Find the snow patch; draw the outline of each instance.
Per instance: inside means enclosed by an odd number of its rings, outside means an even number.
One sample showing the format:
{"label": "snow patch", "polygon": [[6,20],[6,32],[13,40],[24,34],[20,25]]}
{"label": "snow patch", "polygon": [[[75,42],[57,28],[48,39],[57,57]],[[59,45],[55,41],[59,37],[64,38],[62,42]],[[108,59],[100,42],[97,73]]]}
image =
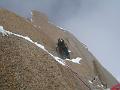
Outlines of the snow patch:
{"label": "snow patch", "polygon": [[62,30],[64,30],[65,33],[67,31],[65,29],[61,27],[56,25],[53,23],[49,21],[47,22],[49,23],[56,26],[58,28]]}
{"label": "snow patch", "polygon": [[73,59],[69,60],[71,59],[67,59],[65,60],[72,61],[74,63],[80,64],[80,60],[83,58],[78,57],[75,59]]}
{"label": "snow patch", "polygon": [[3,36],[7,36],[12,33],[3,29],[3,26],[0,26],[0,32],[1,32]]}
{"label": "snow patch", "polygon": [[72,51],[68,50],[69,53],[72,53],[70,52]]}
{"label": "snow patch", "polygon": [[[45,51],[50,55],[58,62],[63,65],[65,65],[65,61],[62,59],[58,57],[53,55],[50,53],[48,53],[50,52],[46,50],[44,46],[38,43],[31,40],[28,36],[24,36],[17,34],[13,33],[3,29],[3,26],[0,26],[0,32],[1,32],[3,36],[7,36],[11,34],[25,39],[26,40],[34,44]],[[72,60],[68,59],[65,59],[71,61],[75,63],[80,64],[80,60],[83,58],[78,57],[75,59],[70,59]],[[70,49],[69,52],[71,52]]]}
{"label": "snow patch", "polygon": [[101,87],[105,87],[102,85],[101,83]]}
{"label": "snow patch", "polygon": [[[26,37],[19,35],[19,37],[21,37],[33,43],[33,41],[27,35]],[[16,34],[16,36],[18,36],[18,34]],[[14,34],[15,35],[15,34]]]}
{"label": "snow patch", "polygon": [[36,42],[33,43],[45,51],[47,51],[43,45],[39,44]]}
{"label": "snow patch", "polygon": [[[31,23],[33,21],[32,18],[33,17],[31,17],[30,21],[31,19]],[[32,16],[33,16],[32,10],[31,12],[31,16]]]}
{"label": "snow patch", "polygon": [[102,86],[98,85],[96,86],[100,87]]}
{"label": "snow patch", "polygon": [[88,82],[92,84],[93,84],[93,82],[89,80]]}
{"label": "snow patch", "polygon": [[59,26],[55,26],[57,27],[63,30],[65,29]]}
{"label": "snow patch", "polygon": [[65,65],[65,64],[64,60],[58,57],[54,56],[53,56],[56,61],[63,65]]}
{"label": "snow patch", "polygon": [[0,26],[0,32],[4,35],[5,34],[6,35],[11,34],[25,39],[30,42],[34,44],[45,51],[50,55],[58,62],[63,65],[65,65],[65,64],[64,60],[60,58],[53,55],[47,51],[43,45],[36,43],[38,42],[33,42],[28,36],[24,36],[10,32],[3,29],[3,26]]}

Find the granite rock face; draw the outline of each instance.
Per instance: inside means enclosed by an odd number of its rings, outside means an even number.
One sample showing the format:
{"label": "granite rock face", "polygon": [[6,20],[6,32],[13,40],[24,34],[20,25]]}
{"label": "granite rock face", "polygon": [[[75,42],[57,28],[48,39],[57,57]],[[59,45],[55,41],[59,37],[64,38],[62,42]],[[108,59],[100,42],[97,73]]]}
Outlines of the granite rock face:
{"label": "granite rock face", "polygon": [[80,64],[74,63],[68,60],[64,60],[64,61],[66,65],[62,65],[56,61],[55,60],[54,58],[42,49],[38,47],[34,44],[22,38],[21,38],[14,35],[3,36],[0,32],[0,90],[93,90],[97,89],[98,90],[102,90],[106,88],[110,88],[113,85],[118,83],[118,81],[101,65],[95,57],[91,54],[86,46],[75,38],[71,33],[60,28],[49,22],[47,16],[37,11],[32,10],[32,18],[33,19],[29,20],[23,17],[19,16],[14,13],[4,9],[0,9],[0,26],[3,26],[5,30],[24,36],[28,36],[29,37],[35,42],[37,42],[43,45],[52,55],[57,56],[56,49],[55,51],[57,40],[60,37],[64,39],[68,46],[70,51],[71,59],[79,57],[82,58],[80,62]]}

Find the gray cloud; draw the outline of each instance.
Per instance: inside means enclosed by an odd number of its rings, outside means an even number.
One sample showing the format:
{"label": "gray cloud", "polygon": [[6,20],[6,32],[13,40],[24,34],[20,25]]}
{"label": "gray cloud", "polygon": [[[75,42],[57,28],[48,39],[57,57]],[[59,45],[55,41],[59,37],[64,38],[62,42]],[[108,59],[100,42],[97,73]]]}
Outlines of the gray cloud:
{"label": "gray cloud", "polygon": [[33,0],[3,0],[2,2],[1,0],[0,7],[4,7],[17,13],[24,16],[29,16],[29,13],[31,9],[33,9],[41,11],[45,13],[49,16],[51,20],[56,21],[58,20],[59,21],[61,20],[62,21],[70,18],[74,16],[74,14],[76,14],[78,12],[81,0],[75,0],[77,1],[71,0],[35,0],[33,3]]}
{"label": "gray cloud", "polygon": [[25,16],[29,16],[29,14],[30,10],[35,9],[35,10],[39,10],[43,12],[47,12],[46,13],[48,12],[49,14],[50,8],[52,5],[52,3],[53,5],[55,0],[52,0],[52,2],[49,0],[35,0],[33,3],[33,0],[3,0],[1,1],[0,2],[0,7],[3,7],[13,11],[21,15]]}

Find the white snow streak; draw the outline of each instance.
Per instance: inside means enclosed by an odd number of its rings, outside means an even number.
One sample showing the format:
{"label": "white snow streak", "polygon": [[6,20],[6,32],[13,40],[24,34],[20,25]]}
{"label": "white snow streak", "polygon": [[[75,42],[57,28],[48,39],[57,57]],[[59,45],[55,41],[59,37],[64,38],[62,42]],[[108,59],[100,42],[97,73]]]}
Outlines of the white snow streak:
{"label": "white snow streak", "polygon": [[[0,31],[4,37],[5,35],[8,36],[9,34],[13,35],[23,38],[30,42],[34,44],[45,51],[50,55],[58,62],[63,65],[65,65],[65,64],[64,60],[60,58],[53,55],[46,50],[44,46],[38,43],[31,40],[28,36],[24,36],[10,32],[3,29],[3,26],[0,26]],[[69,60],[71,59],[67,59],[65,60],[72,61],[74,63],[80,64],[80,60],[83,58],[78,57],[75,59],[73,59]]]}
{"label": "white snow streak", "polygon": [[[31,16],[33,16],[32,10],[31,12]],[[31,17],[30,21],[31,19],[31,23],[33,21]]]}
{"label": "white snow streak", "polygon": [[0,32],[1,32],[3,36],[7,36],[12,33],[8,31],[5,31],[2,26],[0,26]]}
{"label": "white snow streak", "polygon": [[93,82],[89,80],[88,82],[92,84],[93,84]]}
{"label": "white snow streak", "polygon": [[63,28],[59,26],[57,26],[53,23],[49,21],[47,22],[49,23],[56,26],[58,28],[64,31],[65,32],[67,31]]}
{"label": "white snow streak", "polygon": [[24,36],[17,34],[4,30],[2,26],[0,26],[0,32],[4,35],[2,36],[6,35],[11,34],[25,39],[30,42],[34,44],[45,51],[50,55],[58,62],[63,65],[65,65],[64,60],[60,59],[60,58],[53,55],[47,51],[43,45],[36,43],[38,42],[33,42],[29,37],[25,36]]}
{"label": "white snow streak", "polygon": [[43,45],[39,44],[36,42],[33,43],[42,49],[47,52],[47,51]]}
{"label": "white snow streak", "polygon": [[78,57],[76,59],[72,59],[71,60],[69,59],[65,59],[74,63],[80,64],[80,60],[83,58]]}
{"label": "white snow streak", "polygon": [[69,53],[72,53],[70,52],[72,51],[68,50]]}
{"label": "white snow streak", "polygon": [[100,87],[102,86],[98,85],[96,86]]}

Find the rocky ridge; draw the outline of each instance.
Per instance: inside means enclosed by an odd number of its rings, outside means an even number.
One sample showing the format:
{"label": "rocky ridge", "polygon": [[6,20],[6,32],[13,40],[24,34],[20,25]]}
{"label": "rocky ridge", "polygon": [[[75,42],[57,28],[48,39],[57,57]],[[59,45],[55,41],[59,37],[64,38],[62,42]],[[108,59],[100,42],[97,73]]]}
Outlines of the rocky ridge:
{"label": "rocky ridge", "polygon": [[[0,90],[54,90],[94,90],[96,89],[101,90],[105,88],[109,88],[113,85],[118,83],[118,82],[98,61],[89,51],[87,47],[82,43],[77,40],[70,32],[63,30],[60,28],[49,22],[47,17],[43,14],[37,11],[32,10],[32,19],[30,20],[25,19],[27,18],[21,17],[19,16],[14,13],[4,9],[0,9],[0,25],[4,27],[4,29],[13,33],[24,36],[27,36],[32,40],[44,46],[49,53],[48,53],[41,48],[38,47],[34,44],[23,38],[16,36],[12,34],[3,36],[4,35],[0,34],[0,75]],[[57,54],[55,50],[56,44],[59,37],[65,38],[64,39],[68,46],[71,52],[71,59],[79,57],[81,58],[80,63],[80,64],[72,62],[73,61],[68,60],[64,60],[65,65],[63,65],[56,61],[51,55],[56,56],[57,58]]]}

